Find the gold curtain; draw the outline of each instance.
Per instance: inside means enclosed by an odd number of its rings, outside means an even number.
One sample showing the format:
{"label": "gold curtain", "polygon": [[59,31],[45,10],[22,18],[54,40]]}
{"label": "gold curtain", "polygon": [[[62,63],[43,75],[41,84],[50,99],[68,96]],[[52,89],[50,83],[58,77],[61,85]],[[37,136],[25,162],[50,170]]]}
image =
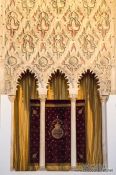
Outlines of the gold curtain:
{"label": "gold curtain", "polygon": [[13,144],[13,168],[18,171],[34,170],[38,169],[38,165],[34,165],[34,166],[29,165],[29,103],[30,99],[36,99],[38,98],[38,94],[36,90],[36,81],[33,74],[29,73],[29,71],[28,71],[24,74],[23,74],[22,78],[19,82],[18,89],[16,93],[16,98],[14,104],[14,129],[13,133],[14,133],[13,139],[14,137]]}
{"label": "gold curtain", "polygon": [[54,74],[53,74],[50,80],[49,79],[48,90],[47,99],[52,100],[58,100],[69,99],[68,85],[67,84],[68,82],[64,75],[65,74],[62,74],[59,70]]}
{"label": "gold curtain", "polygon": [[98,167],[98,165],[102,165],[103,160],[102,159],[102,113],[100,97],[98,90],[98,86],[95,77],[89,72],[84,75],[80,81],[80,88],[78,94],[78,99],[85,99],[86,101],[86,135],[87,141],[86,150],[87,156],[86,154],[87,159],[87,163],[88,165]]}

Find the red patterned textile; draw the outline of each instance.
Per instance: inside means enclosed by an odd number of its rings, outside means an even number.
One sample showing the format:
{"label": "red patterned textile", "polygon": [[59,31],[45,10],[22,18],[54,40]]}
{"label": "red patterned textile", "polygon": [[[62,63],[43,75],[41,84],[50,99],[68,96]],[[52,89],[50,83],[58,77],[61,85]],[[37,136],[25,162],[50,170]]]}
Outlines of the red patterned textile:
{"label": "red patterned textile", "polygon": [[46,141],[45,139],[46,146],[46,150],[45,154],[46,154],[45,158],[46,160],[46,164],[53,163],[70,163],[71,159],[71,122],[70,117],[71,119],[71,111],[70,100],[47,100],[46,103]]}
{"label": "red patterned textile", "polygon": [[40,145],[39,147],[40,143],[40,101],[38,100],[30,100],[30,145],[29,143],[30,149],[30,163],[39,163],[39,149]]}
{"label": "red patterned textile", "polygon": [[86,126],[85,121],[85,101],[83,100],[78,100],[76,103],[76,136],[77,140],[76,138],[77,146],[77,163],[86,163],[86,129],[85,124]]}
{"label": "red patterned textile", "polygon": [[[45,156],[46,164],[53,163],[57,163],[55,164],[62,163],[70,163],[71,161],[71,101],[69,100],[47,100],[46,102],[45,117]],[[30,100],[30,163],[39,163],[39,159],[40,137],[40,101],[38,100]],[[77,154],[77,163],[86,163],[86,129],[85,124],[86,126],[85,115],[85,101],[83,100],[77,100],[76,105],[76,130]]]}

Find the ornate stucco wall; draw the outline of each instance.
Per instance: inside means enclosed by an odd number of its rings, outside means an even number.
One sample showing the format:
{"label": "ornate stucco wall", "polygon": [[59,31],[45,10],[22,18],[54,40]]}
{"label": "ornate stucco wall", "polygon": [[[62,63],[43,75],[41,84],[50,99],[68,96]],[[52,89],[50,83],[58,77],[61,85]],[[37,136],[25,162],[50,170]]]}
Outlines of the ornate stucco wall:
{"label": "ornate stucco wall", "polygon": [[[0,16],[1,14],[0,23],[0,92],[6,94],[15,94],[16,91],[17,81],[21,74],[23,72],[28,69],[35,73],[38,80],[38,85],[40,89],[46,89],[47,82],[49,77],[55,70],[59,69],[64,72],[68,79],[70,88],[77,88],[78,80],[83,72],[89,69],[94,72],[99,79],[100,87],[100,94],[107,94],[111,93],[112,65],[116,65],[115,56],[115,17],[115,0],[77,0],[14,0],[0,0]],[[113,74],[113,79],[115,79],[114,72]]]}

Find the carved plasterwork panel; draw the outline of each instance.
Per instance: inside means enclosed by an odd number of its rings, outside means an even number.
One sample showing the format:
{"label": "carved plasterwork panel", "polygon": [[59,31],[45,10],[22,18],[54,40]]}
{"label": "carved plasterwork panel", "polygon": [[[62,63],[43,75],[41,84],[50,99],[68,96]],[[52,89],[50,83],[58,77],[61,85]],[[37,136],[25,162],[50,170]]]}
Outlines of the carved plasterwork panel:
{"label": "carved plasterwork panel", "polygon": [[96,24],[97,29],[100,35],[100,37],[103,37],[104,38],[110,29],[110,22],[111,18],[110,14],[111,16],[111,11],[109,7],[106,2],[107,1],[102,1],[98,9],[94,15],[94,17]]}
{"label": "carved plasterwork panel", "polygon": [[82,33],[79,38],[79,42],[84,56],[86,59],[90,59],[94,53],[99,41],[99,38],[95,31],[92,27],[90,23],[87,23],[86,28],[84,28]]}
{"label": "carved plasterwork panel", "polygon": [[84,67],[85,62],[84,58],[83,58],[76,47],[76,45],[77,44],[73,43],[71,49],[72,50],[69,50],[63,62],[63,65],[69,70],[74,73],[77,71],[78,71],[79,68],[83,65]]}
{"label": "carved plasterwork panel", "polygon": [[95,8],[96,2],[96,0],[82,0],[83,2],[83,6],[86,10],[87,14],[90,15],[91,11]]}
{"label": "carved plasterwork panel", "polygon": [[64,30],[62,28],[61,24],[58,22],[56,25],[56,26],[53,30],[48,40],[49,43],[52,49],[52,51],[57,58],[60,58],[62,56],[65,51],[66,47],[68,44],[69,39],[66,34]]}
{"label": "carved plasterwork panel", "polygon": [[65,14],[64,12],[63,19],[62,25],[63,23],[65,27],[65,30],[69,36],[70,37],[72,37],[72,40],[77,35],[82,27],[82,23],[84,18],[83,10],[82,12],[81,10],[78,6],[74,9],[68,8],[68,10],[66,12]]}
{"label": "carved plasterwork panel", "polygon": [[12,0],[6,1],[1,0],[0,13],[1,13],[0,24],[0,43],[1,41],[0,50],[0,67],[2,67],[2,77],[0,81],[3,85],[0,91],[3,93],[12,94],[16,92],[17,80],[21,73],[29,69],[33,72],[38,79],[38,84],[39,88],[46,88],[49,77],[52,73],[58,69],[65,73],[68,79],[70,88],[76,88],[77,86],[78,80],[82,73],[88,69],[92,70],[95,73],[99,80],[101,93],[110,93],[111,89],[111,72],[112,64],[115,63],[114,54],[114,17],[114,7],[113,0],[109,2],[108,0],[78,0],[80,1],[72,0],[73,1],[67,0]]}

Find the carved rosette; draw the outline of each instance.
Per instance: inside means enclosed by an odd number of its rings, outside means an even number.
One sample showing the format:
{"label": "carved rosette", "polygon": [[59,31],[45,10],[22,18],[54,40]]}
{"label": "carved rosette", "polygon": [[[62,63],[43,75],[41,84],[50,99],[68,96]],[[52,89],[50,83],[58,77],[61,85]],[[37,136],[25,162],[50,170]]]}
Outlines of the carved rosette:
{"label": "carved rosette", "polygon": [[52,66],[54,62],[49,53],[42,54],[38,54],[40,53],[38,52],[33,62],[33,63],[37,68],[38,70],[39,68],[39,71],[45,72],[46,70]]}
{"label": "carved rosette", "polygon": [[64,64],[67,68],[68,69],[72,72],[74,72],[78,70],[79,68],[85,64],[85,61],[80,54],[76,47],[74,43],[73,42],[71,49],[67,54],[63,62],[63,66]]}

